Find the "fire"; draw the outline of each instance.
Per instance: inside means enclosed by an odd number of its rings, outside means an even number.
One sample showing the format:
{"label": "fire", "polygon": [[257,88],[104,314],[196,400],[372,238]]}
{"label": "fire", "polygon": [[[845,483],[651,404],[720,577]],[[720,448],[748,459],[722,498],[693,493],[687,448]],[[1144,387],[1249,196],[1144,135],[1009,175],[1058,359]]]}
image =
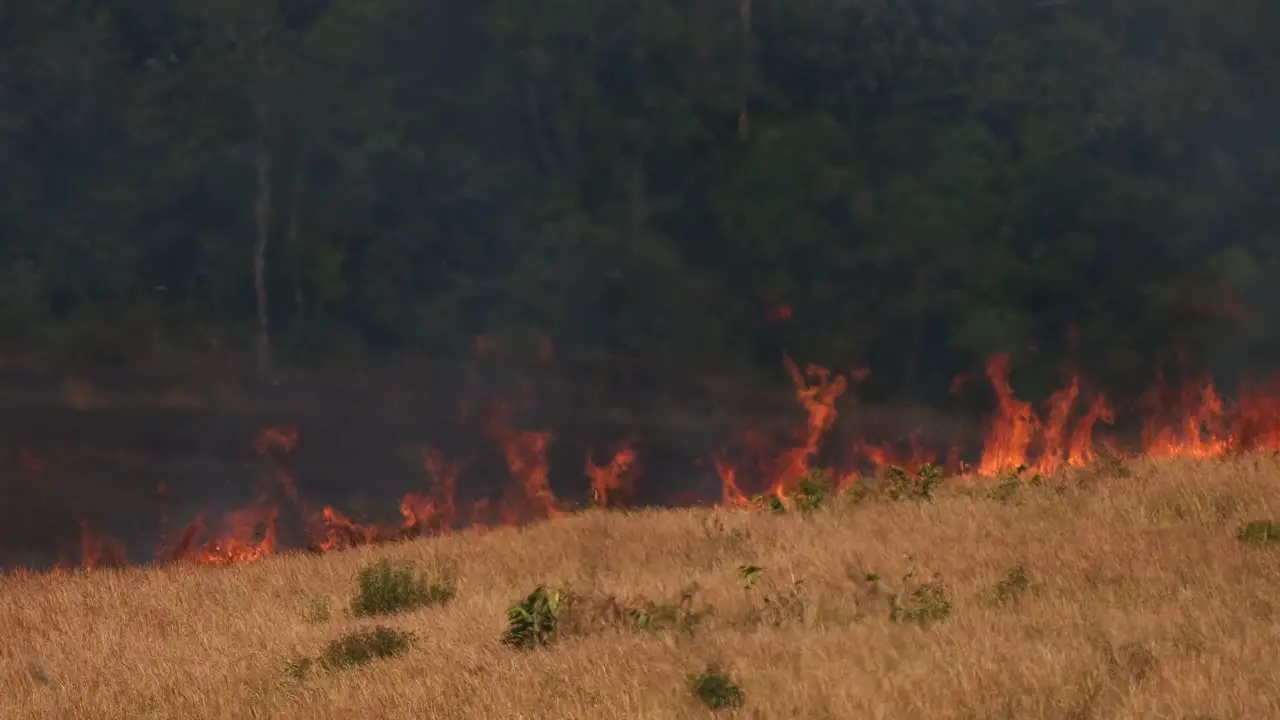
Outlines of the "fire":
{"label": "fire", "polygon": [[175,541],[161,553],[159,559],[163,561],[185,561],[203,565],[235,565],[253,561],[276,552],[276,525],[278,518],[278,509],[274,507],[249,507],[229,513],[226,517],[223,531],[204,539],[206,529],[203,517],[198,517],[179,533]]}
{"label": "fire", "polygon": [[293,426],[271,427],[264,430],[253,440],[253,447],[259,455],[266,455],[273,451],[278,451],[286,454],[293,452],[298,442],[299,436],[298,429]]}
{"label": "fire", "polygon": [[504,503],[502,509],[504,520],[510,524],[516,523],[526,514],[539,514],[547,518],[554,518],[559,512],[559,502],[550,487],[547,450],[553,436],[550,431],[515,430],[509,424],[509,407],[500,404],[494,409],[487,427],[491,438],[500,445],[510,473],[518,482],[521,495],[509,497],[509,502]]}
{"label": "fire", "polygon": [[1267,384],[1249,383],[1237,404],[1235,423],[1233,427],[1233,436],[1243,449],[1272,451],[1280,450],[1280,381]]}
{"label": "fire", "polygon": [[1105,396],[1100,394],[1094,397],[1084,415],[1077,423],[1070,435],[1067,447],[1067,466],[1074,468],[1079,468],[1087,465],[1095,459],[1096,455],[1094,447],[1093,429],[1097,422],[1112,424],[1114,420],[1114,414]]}
{"label": "fire", "polygon": [[329,506],[325,506],[321,512],[318,524],[318,532],[314,531],[312,549],[322,552],[353,548],[377,542],[382,532],[380,527],[356,523],[340,512]]}
{"label": "fire", "polygon": [[915,473],[926,464],[935,464],[937,457],[936,452],[924,446],[917,431],[908,438],[909,447],[906,454],[902,455],[888,442],[873,444],[862,441],[855,441],[855,454],[865,458],[878,471],[890,466],[898,466],[911,473]]}
{"label": "fire", "polygon": [[591,481],[592,503],[600,507],[607,507],[610,494],[626,489],[637,454],[628,442],[617,452],[607,465],[602,466],[596,465],[591,455],[587,457],[584,471]]}
{"label": "fire", "polygon": [[1189,456],[1194,457],[1212,457],[1224,453],[1232,443],[1226,429],[1223,404],[1212,382],[1202,381],[1188,385],[1177,391],[1171,391],[1166,385],[1163,372],[1158,372],[1156,386],[1139,402],[1151,411],[1143,424],[1142,439],[1144,452],[1153,457]]}
{"label": "fire", "polygon": [[713,460],[716,471],[721,481],[722,489],[721,504],[727,507],[745,507],[750,505],[750,498],[742,492],[737,483],[737,469],[718,455]]}
{"label": "fire", "polygon": [[1053,393],[1048,400],[1048,415],[1042,427],[1043,442],[1040,457],[1036,467],[1038,472],[1049,474],[1055,472],[1065,464],[1066,449],[1064,443],[1070,415],[1080,391],[1078,377],[1072,376],[1069,385]]}
{"label": "fire", "polygon": [[[200,516],[166,540],[157,560],[221,566],[252,562],[290,548],[327,552],[377,543],[448,533],[467,527],[480,532],[496,524],[513,524],[558,517],[562,506],[550,483],[551,430],[515,428],[509,404],[496,403],[481,426],[504,460],[512,482],[498,500],[463,497],[458,490],[462,466],[431,445],[420,449],[425,485],[402,494],[398,519],[383,524],[358,522],[334,507],[308,507],[288,466],[302,439],[297,426],[267,427],[249,442],[263,466],[262,485],[252,502],[207,524]],[[990,477],[1021,466],[1046,475],[1090,464],[1105,440],[1095,432],[1099,423],[1114,424],[1116,411],[1105,395],[1091,391],[1086,379],[1072,373],[1041,407],[1017,396],[1010,382],[1011,357],[999,354],[988,361],[985,376],[994,401],[973,475]],[[1225,401],[1212,381],[1196,377],[1171,390],[1162,373],[1136,406],[1141,412],[1140,452],[1151,457],[1212,457],[1243,450],[1280,450],[1280,382],[1248,384],[1233,404]],[[802,369],[788,358],[784,363],[804,418],[790,435],[749,430],[738,433],[734,446],[709,458],[720,486],[718,502],[725,507],[749,507],[755,490],[786,499],[813,470],[840,416],[837,406],[868,373],[862,369],[841,374],[814,365]],[[855,440],[846,445],[846,466],[828,468],[839,487],[855,482],[861,471],[897,466],[911,473],[940,460],[939,448],[929,447],[918,432],[890,443]],[[636,438],[629,438],[601,465],[589,452],[583,462],[594,506],[618,506],[633,491],[641,473]],[[87,568],[115,567],[127,562],[124,545],[85,524],[81,525],[80,564]],[[48,473],[49,460],[28,450],[19,450],[18,467],[29,476]],[[946,476],[966,474],[961,445],[953,443],[941,458]],[[498,352],[491,340],[477,338],[478,353]],[[959,377],[952,390],[958,391],[965,385]]]}
{"label": "fire", "polygon": [[997,355],[988,362],[987,377],[996,396],[997,412],[987,435],[981,460],[977,469],[980,475],[992,475],[1026,465],[1027,451],[1039,427],[1039,422],[1029,403],[1016,398],[1008,381],[1010,369],[1010,358],[1006,355]]}
{"label": "fire", "polygon": [[797,445],[784,453],[780,459],[770,491],[781,497],[794,490],[797,485],[810,471],[809,463],[818,452],[823,439],[837,418],[836,400],[848,390],[848,380],[843,376],[817,366],[808,366],[803,374],[788,357],[786,367],[792,379],[798,400],[806,412],[806,422],[799,434]]}
{"label": "fire", "polygon": [[127,560],[124,545],[117,540],[94,533],[87,521],[81,521],[81,565],[87,569],[92,569],[123,566]]}
{"label": "fire", "polygon": [[[433,503],[432,507],[434,524],[440,528],[447,529],[453,526],[456,515],[456,502],[457,480],[461,470],[458,464],[447,460],[441,451],[433,447],[427,446],[422,449],[422,453],[424,469],[432,479],[436,488],[438,505]],[[427,519],[420,512],[412,517],[415,522],[411,523],[409,514],[405,514],[406,526],[416,525],[422,526],[427,524]],[[402,515],[404,506],[402,502]]]}
{"label": "fire", "polygon": [[1095,458],[1093,430],[1098,422],[1111,423],[1115,419],[1104,395],[1095,395],[1082,415],[1073,419],[1081,393],[1081,381],[1078,375],[1071,375],[1066,384],[1047,399],[1043,415],[1037,415],[1031,403],[1016,398],[1008,379],[1011,368],[1010,358],[1006,355],[997,355],[990,360],[987,367],[987,377],[996,400],[996,412],[986,434],[982,456],[977,469],[977,475],[994,475],[1021,467],[1030,468],[1041,474],[1051,474],[1063,469],[1084,467]]}

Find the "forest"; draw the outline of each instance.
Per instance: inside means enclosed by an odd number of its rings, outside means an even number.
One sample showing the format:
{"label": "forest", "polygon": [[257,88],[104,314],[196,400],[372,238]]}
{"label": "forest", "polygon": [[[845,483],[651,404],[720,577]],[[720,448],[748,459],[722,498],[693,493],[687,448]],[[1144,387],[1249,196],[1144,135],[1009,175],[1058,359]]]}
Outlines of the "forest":
{"label": "forest", "polygon": [[992,353],[1010,353],[1023,396],[1047,395],[1069,367],[1121,396],[1149,387],[1156,367],[1182,365],[1229,376],[1268,371],[1280,361],[1275,279],[1280,269],[1280,4],[1263,0],[952,0],[434,0],[11,0],[0,4],[0,348],[6,364],[91,368],[203,367],[216,357],[270,376],[305,367],[345,368],[416,359],[465,363],[480,338],[532,359],[553,349],[557,371],[606,394],[648,392],[675,377],[788,386],[783,357],[840,369],[872,368],[861,392],[877,398],[945,399],[956,375],[979,370]]}

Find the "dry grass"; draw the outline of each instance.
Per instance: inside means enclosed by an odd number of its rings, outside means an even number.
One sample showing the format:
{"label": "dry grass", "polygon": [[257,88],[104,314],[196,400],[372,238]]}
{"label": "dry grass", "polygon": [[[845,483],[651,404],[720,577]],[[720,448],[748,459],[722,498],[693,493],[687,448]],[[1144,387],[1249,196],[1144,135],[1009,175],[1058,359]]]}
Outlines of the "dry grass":
{"label": "dry grass", "polygon": [[[975,490],[945,489],[934,503],[885,502],[829,507],[809,516],[702,510],[613,514],[594,512],[523,530],[509,529],[319,557],[282,557],[232,570],[177,567],[0,580],[0,718],[60,720],[134,718],[581,718],[682,718],[708,715],[689,690],[688,677],[718,662],[746,692],[746,704],[717,715],[756,718],[1066,718],[1280,718],[1280,547],[1243,545],[1234,534],[1243,521],[1280,516],[1280,460],[1252,457],[1229,462],[1137,463],[1130,478],[1074,477],[1062,488],[1025,488],[1003,503]],[[702,586],[695,604],[713,606],[716,613],[691,630],[639,631],[600,614],[545,649],[521,651],[500,644],[507,607],[544,581],[594,599],[613,595],[625,604],[676,597],[693,580]],[[358,569],[379,558],[414,561],[420,569],[457,567],[457,598],[451,602],[370,620],[347,615]],[[345,670],[317,666],[300,679],[286,671],[292,658],[319,656],[344,633],[380,625],[413,634],[414,642],[404,653]],[[938,572],[954,607],[949,617],[926,626],[891,621],[887,593],[902,592]],[[764,568],[754,587],[745,589],[737,569],[747,563]]]}

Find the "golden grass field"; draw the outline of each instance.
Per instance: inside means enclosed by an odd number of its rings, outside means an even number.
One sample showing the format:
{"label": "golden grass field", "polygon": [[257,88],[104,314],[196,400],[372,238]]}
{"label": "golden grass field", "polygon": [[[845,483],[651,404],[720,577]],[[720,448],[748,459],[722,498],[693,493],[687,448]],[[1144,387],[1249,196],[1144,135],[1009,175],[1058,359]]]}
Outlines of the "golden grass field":
{"label": "golden grass field", "polygon": [[[689,689],[688,676],[718,662],[747,695],[745,705],[713,715],[745,718],[1062,719],[1280,719],[1280,545],[1246,545],[1235,536],[1242,521],[1280,516],[1280,459],[1252,456],[1228,461],[1131,462],[1129,478],[1094,470],[1020,490],[1010,502],[998,502],[977,485],[945,487],[933,503],[878,500],[854,505],[839,498],[812,515],[703,509],[617,513],[594,511],[523,529],[510,528],[320,556],[281,556],[229,570],[180,566],[0,579],[0,719],[235,718],[652,719],[712,717]],[[692,630],[639,630],[605,622],[587,623],[543,649],[517,650],[500,643],[506,608],[542,583],[633,604],[676,597],[692,581],[701,585],[695,602],[715,612]],[[358,569],[378,558],[409,559],[425,570],[456,565],[458,596],[450,603],[371,620],[346,615]],[[415,633],[407,653],[345,670],[317,669],[299,680],[284,670],[292,657],[313,656],[345,632],[381,624]],[[891,621],[887,595],[929,580],[937,572],[953,603],[952,615],[928,626]],[[755,587],[744,588],[737,569],[746,563],[764,568]],[[1001,583],[1020,564],[1031,584]],[[876,592],[866,574],[883,576]]]}

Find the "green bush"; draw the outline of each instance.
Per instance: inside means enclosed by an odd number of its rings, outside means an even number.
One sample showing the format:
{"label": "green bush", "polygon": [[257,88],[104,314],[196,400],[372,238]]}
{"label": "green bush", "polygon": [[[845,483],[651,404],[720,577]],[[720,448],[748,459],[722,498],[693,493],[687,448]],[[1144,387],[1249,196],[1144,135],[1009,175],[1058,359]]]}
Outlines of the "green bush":
{"label": "green bush", "polygon": [[540,585],[523,600],[509,607],[507,612],[508,628],[502,638],[502,643],[516,648],[525,649],[548,645],[555,638],[561,613],[566,604],[566,596],[563,592]]}
{"label": "green bush", "polygon": [[330,643],[322,654],[320,664],[328,669],[340,669],[365,664],[374,660],[392,657],[404,653],[412,644],[413,634],[383,626],[378,626],[370,630],[352,632]]}
{"label": "green bush", "polygon": [[704,672],[690,677],[689,681],[692,692],[704,705],[713,710],[741,707],[745,702],[745,692],[724,673],[714,666],[710,666]]}
{"label": "green bush", "polygon": [[350,609],[353,616],[360,617],[392,614],[418,608],[445,604],[456,596],[456,583],[451,573],[441,578],[429,578],[416,573],[411,563],[394,564],[386,559],[358,570],[358,590],[351,602]]}

